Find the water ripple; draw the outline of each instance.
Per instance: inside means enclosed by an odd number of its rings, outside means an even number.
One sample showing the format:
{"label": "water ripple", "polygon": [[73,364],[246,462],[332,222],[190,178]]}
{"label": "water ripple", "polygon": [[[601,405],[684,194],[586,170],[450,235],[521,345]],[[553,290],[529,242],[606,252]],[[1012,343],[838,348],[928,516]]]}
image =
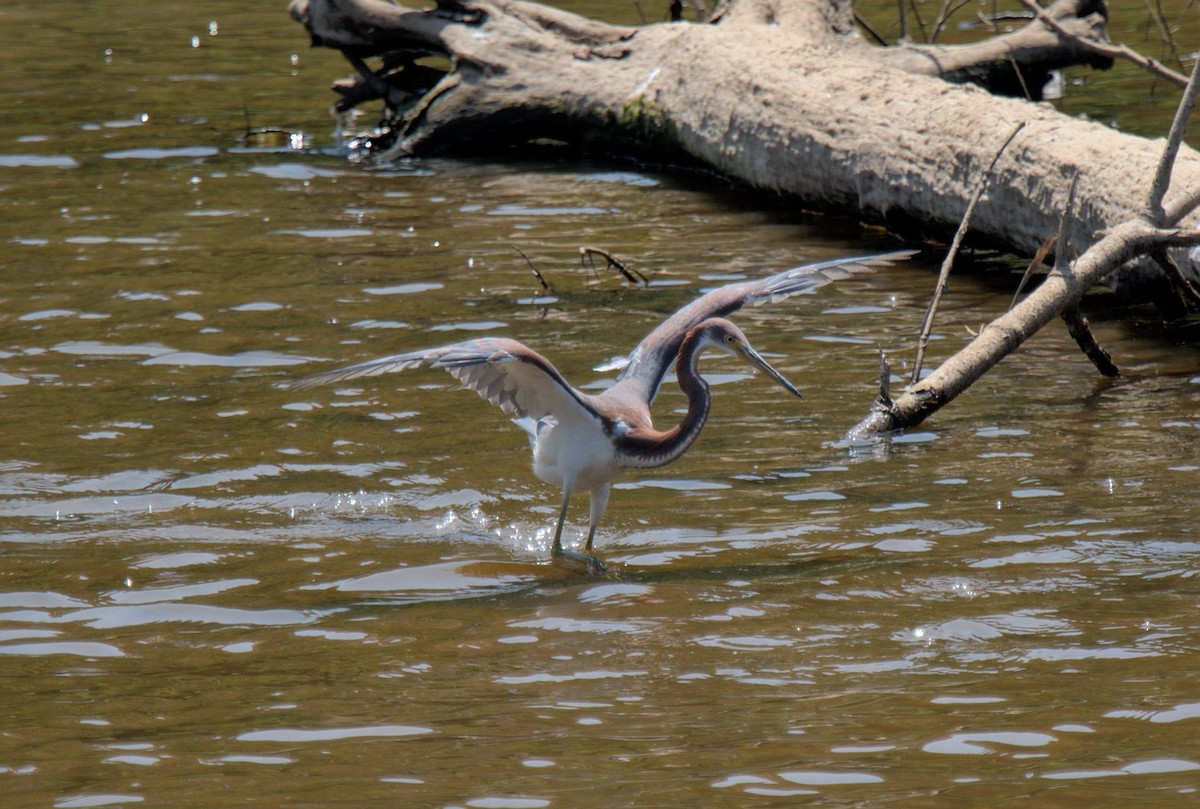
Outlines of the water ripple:
{"label": "water ripple", "polygon": [[1000,752],[996,746],[1029,748],[1046,746],[1056,741],[1056,737],[1044,733],[1032,732],[1004,731],[1000,732],[957,733],[946,738],[927,743],[923,747],[924,752],[945,755],[982,755]]}
{"label": "water ripple", "polygon": [[12,154],[0,154],[0,168],[78,168],[80,164],[73,157],[61,155]]}
{"label": "water ripple", "polygon": [[78,641],[55,641],[51,642],[0,644],[0,655],[21,656],[41,656],[62,655],[89,658],[105,658],[124,657],[125,653],[115,646],[107,643]]}
{"label": "water ripple", "polygon": [[520,575],[513,572],[513,566],[502,564],[447,562],[403,568],[310,586],[305,589],[334,589],[341,592],[374,592],[394,594],[406,594],[423,599],[447,599],[479,596],[499,590],[508,590],[533,580],[532,575]]}
{"label": "water ripple", "polygon": [[295,610],[283,609],[254,610],[169,602],[150,602],[133,606],[116,606],[94,607],[71,612],[51,620],[57,622],[80,622],[97,629],[121,628],[170,623],[192,623],[225,626],[262,626],[279,627],[309,624],[316,620],[315,614]]}
{"label": "water ripple", "polygon": [[404,738],[421,736],[434,733],[433,729],[419,726],[403,725],[379,725],[373,726],[309,729],[283,728],[268,730],[244,732],[236,737],[238,741],[253,742],[307,743],[336,741],[361,738]]}
{"label": "water ripple", "polygon": [[1172,723],[1185,720],[1200,718],[1200,703],[1184,703],[1167,710],[1158,711],[1144,710],[1114,710],[1103,715],[1107,718],[1132,718],[1158,724],[1165,723]]}

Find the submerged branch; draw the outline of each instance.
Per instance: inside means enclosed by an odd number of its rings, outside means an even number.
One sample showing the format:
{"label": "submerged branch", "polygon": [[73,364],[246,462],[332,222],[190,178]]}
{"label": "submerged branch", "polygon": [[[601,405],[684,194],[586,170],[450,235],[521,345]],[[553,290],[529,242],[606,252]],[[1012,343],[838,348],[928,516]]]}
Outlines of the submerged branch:
{"label": "submerged branch", "polygon": [[1107,377],[1115,377],[1120,375],[1119,369],[1113,362],[1110,354],[1099,344],[1091,330],[1089,322],[1082,314],[1078,306],[1074,306],[1063,312],[1061,316],[1067,326],[1069,334],[1101,374]]}

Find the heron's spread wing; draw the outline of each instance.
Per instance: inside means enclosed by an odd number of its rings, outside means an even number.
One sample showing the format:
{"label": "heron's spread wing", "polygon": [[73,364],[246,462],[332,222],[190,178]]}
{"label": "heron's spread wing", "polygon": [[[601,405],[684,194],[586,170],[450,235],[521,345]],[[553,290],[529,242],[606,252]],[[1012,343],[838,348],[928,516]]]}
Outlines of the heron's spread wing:
{"label": "heron's spread wing", "polygon": [[617,380],[635,388],[648,402],[655,396],[664,376],[673,362],[688,331],[708,318],[725,316],[744,306],[780,301],[792,295],[811,291],[830,282],[848,277],[853,274],[911,257],[915,251],[899,251],[860,257],[843,258],[799,266],[756,281],[741,282],[720,287],[709,292],[678,311],[650,333],[630,354],[628,363]]}
{"label": "heron's spread wing", "polygon": [[599,418],[588,397],[574,389],[548,360],[517,341],[500,338],[483,338],[427,350],[388,356],[302,378],[285,386],[290,389],[305,389],[324,384],[401,371],[422,366],[445,369],[465,386],[473,390],[531,432],[534,424],[547,418],[553,418],[559,421],[580,417],[592,419]]}

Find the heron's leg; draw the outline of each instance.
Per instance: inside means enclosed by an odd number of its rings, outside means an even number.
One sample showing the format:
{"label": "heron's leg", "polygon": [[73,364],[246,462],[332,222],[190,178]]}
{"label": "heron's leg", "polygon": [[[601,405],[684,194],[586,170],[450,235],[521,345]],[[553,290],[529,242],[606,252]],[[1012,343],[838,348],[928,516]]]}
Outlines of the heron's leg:
{"label": "heron's leg", "polygon": [[606,509],[610,493],[610,484],[605,483],[592,491],[590,495],[589,530],[585,546],[585,550],[590,553],[592,549],[593,540],[596,529]]}
{"label": "heron's leg", "polygon": [[[577,551],[564,549],[561,543],[561,535],[567,513],[572,487],[567,483],[564,487],[563,501],[556,530],[552,551],[555,561],[560,564],[569,563],[563,566],[575,568],[577,566],[582,567],[583,571],[591,575],[604,575],[607,571],[607,566],[600,560],[588,553],[581,553]],[[589,550],[591,543],[591,532],[589,532],[588,543]],[[592,499],[593,513],[595,509],[595,500]],[[602,499],[607,500],[607,490]],[[604,510],[601,503],[601,512]]]}
{"label": "heron's leg", "polygon": [[567,514],[572,488],[569,484],[564,484],[562,504],[555,531],[552,550],[552,554],[557,557],[563,555],[563,549],[561,543],[561,536]]}

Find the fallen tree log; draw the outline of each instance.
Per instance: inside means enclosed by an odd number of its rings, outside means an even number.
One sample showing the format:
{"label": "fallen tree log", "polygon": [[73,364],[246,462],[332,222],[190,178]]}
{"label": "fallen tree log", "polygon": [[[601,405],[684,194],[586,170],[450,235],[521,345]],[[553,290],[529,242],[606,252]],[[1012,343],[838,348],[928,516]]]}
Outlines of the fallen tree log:
{"label": "fallen tree log", "polygon": [[[942,238],[960,222],[973,181],[1017,122],[1025,125],[996,168],[994,181],[972,217],[971,238],[1030,255],[1055,231],[1070,177],[1079,174],[1079,207],[1060,247],[1082,254],[1102,232],[1145,212],[1145,178],[1152,175],[1161,149],[1151,141],[1063,115],[1047,105],[994,95],[974,85],[950,83],[939,77],[969,77],[973,68],[996,60],[996,41],[957,47],[872,48],[853,28],[851,6],[843,0],[733,0],[710,24],[666,23],[634,28],[610,25],[523,0],[444,0],[422,12],[380,0],[292,0],[291,14],[307,27],[315,43],[341,49],[360,70],[359,81],[343,90],[347,104],[382,96],[396,117],[381,158],[480,151],[537,139],[614,143],[629,153],[699,162],[766,192],[790,195],[806,206],[849,213],[909,233]],[[1011,40],[999,52],[1027,55],[1032,66],[1100,58],[1035,19],[1021,35],[1044,44],[1014,52]],[[1111,287],[1178,301],[1175,288],[1152,261],[1134,259],[1104,279]],[[1177,161],[1168,208],[1184,212],[1176,221],[1192,226],[1200,179],[1200,154],[1185,147]],[[1076,27],[1080,37],[1103,37],[1103,7],[1087,0],[1063,0],[1051,10],[1061,25]],[[1181,250],[1174,259],[1186,277],[1200,277],[1196,264]],[[381,56],[383,67],[368,70],[363,59]]]}

